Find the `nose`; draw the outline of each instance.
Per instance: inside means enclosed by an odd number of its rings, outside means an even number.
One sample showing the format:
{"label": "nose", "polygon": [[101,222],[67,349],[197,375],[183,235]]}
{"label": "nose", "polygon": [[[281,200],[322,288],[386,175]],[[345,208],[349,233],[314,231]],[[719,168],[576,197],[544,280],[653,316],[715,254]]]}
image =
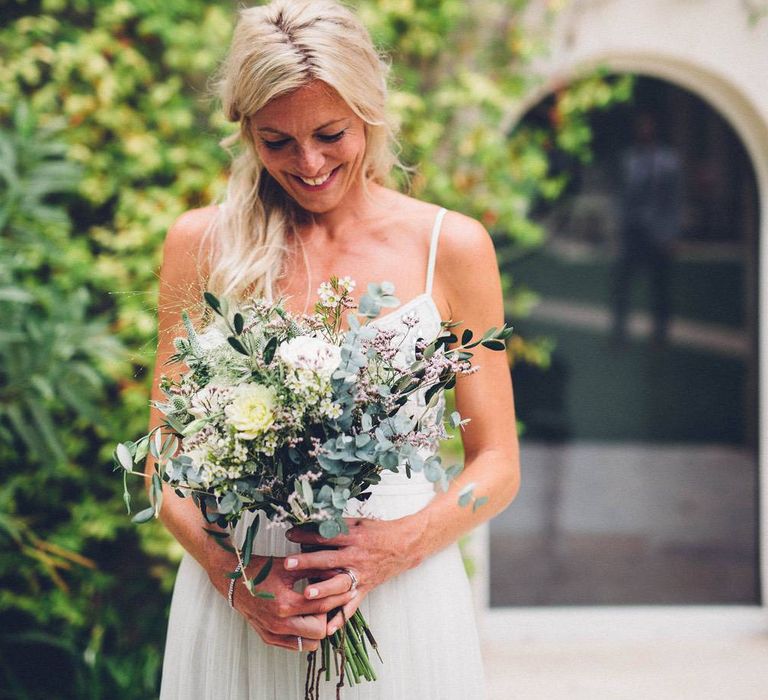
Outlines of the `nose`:
{"label": "nose", "polygon": [[297,145],[296,165],[300,175],[311,177],[321,173],[325,158],[320,147],[314,144]]}

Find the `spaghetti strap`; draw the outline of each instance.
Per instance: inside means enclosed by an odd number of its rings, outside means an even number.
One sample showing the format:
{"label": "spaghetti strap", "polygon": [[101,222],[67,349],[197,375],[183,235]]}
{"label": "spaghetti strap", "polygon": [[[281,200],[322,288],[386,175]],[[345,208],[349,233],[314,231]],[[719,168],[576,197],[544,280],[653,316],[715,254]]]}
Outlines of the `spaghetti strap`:
{"label": "spaghetti strap", "polygon": [[433,283],[438,241],[441,229],[442,222],[446,212],[446,208],[440,208],[435,218],[432,231],[427,271],[425,294],[431,295]]}

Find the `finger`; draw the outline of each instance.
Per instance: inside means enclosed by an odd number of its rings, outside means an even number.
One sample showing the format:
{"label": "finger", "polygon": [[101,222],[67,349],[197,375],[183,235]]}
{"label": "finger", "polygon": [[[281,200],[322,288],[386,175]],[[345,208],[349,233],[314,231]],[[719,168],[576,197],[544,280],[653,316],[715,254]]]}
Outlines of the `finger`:
{"label": "finger", "polygon": [[306,603],[306,611],[313,614],[326,614],[345,605],[358,596],[358,590],[354,590],[343,594],[319,599],[310,603]]}
{"label": "finger", "polygon": [[310,601],[300,594],[294,594],[289,598],[285,595],[283,600],[274,610],[275,616],[281,618],[291,618],[297,616],[318,615],[327,613],[346,604],[357,595],[357,591],[349,591],[342,594],[330,595],[322,597],[317,597]]}
{"label": "finger", "polygon": [[298,615],[286,618],[279,618],[267,624],[267,628],[274,634],[290,636],[301,636],[308,639],[320,640],[326,636],[327,614],[313,614],[311,615]]}
{"label": "finger", "polygon": [[303,580],[325,580],[337,574],[335,570],[322,569],[312,570],[314,569],[291,570],[278,569],[277,574],[280,578],[288,583],[288,587],[292,589],[296,582]]}
{"label": "finger", "polygon": [[304,597],[308,599],[314,599],[326,597],[332,595],[338,595],[347,593],[351,590],[352,582],[351,577],[345,573],[338,573],[323,581],[310,583],[304,591]]}
{"label": "finger", "polygon": [[[265,631],[260,634],[264,642],[270,645],[283,648],[294,651],[299,651],[299,637],[292,635],[280,635]],[[306,652],[316,651],[319,648],[320,640],[309,639],[301,637],[301,651]]]}
{"label": "finger", "polygon": [[355,598],[343,606],[343,614],[340,612],[332,617],[327,624],[327,635],[329,636],[335,633],[344,624],[345,620],[349,620],[353,616],[360,604],[360,599]]}
{"label": "finger", "polygon": [[311,569],[332,569],[343,568],[345,560],[350,557],[341,553],[345,550],[320,550],[322,551],[292,555],[288,557],[284,560],[284,569],[292,571],[305,571]]}

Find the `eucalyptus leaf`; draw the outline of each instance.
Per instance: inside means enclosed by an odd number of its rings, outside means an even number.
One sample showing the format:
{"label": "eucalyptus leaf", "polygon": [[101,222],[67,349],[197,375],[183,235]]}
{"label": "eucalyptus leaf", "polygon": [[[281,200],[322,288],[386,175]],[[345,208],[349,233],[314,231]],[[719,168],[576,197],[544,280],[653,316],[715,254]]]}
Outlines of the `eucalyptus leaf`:
{"label": "eucalyptus leaf", "polygon": [[334,520],[325,520],[320,523],[319,528],[319,534],[326,539],[332,539],[338,536],[341,531],[339,524]]}
{"label": "eucalyptus leaf", "polygon": [[119,443],[115,450],[115,455],[118,462],[123,469],[127,472],[133,472],[134,461],[130,451],[124,443]]}
{"label": "eucalyptus leaf", "polygon": [[474,500],[472,508],[474,514],[477,510],[488,502],[488,496],[483,496]]}
{"label": "eucalyptus leaf", "polygon": [[155,514],[155,508],[150,506],[150,507],[144,509],[132,517],[132,522],[138,524],[145,523],[153,519]]}

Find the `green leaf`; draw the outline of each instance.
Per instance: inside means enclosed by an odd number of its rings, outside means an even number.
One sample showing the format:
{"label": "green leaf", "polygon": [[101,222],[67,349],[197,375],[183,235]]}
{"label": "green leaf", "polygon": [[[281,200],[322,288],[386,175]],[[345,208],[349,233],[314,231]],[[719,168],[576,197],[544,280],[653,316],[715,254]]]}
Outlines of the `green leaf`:
{"label": "green leaf", "polygon": [[126,507],[127,514],[131,514],[131,497],[130,493],[128,489],[127,479],[128,471],[123,471],[123,500]]}
{"label": "green leaf", "polygon": [[246,531],[246,535],[243,547],[243,552],[242,556],[243,568],[247,567],[251,560],[254,540],[260,526],[260,516],[257,514],[253,521]]}
{"label": "green leaf", "polygon": [[210,308],[215,312],[221,316],[221,306],[219,301],[216,296],[211,293],[206,291],[203,295],[205,301]]}
{"label": "green leaf", "polygon": [[268,576],[272,568],[273,564],[273,557],[269,557],[260,570],[256,575],[250,582],[253,586],[257,585],[263,582]]}
{"label": "green leaf", "polygon": [[250,356],[250,354],[243,345],[236,337],[232,336],[228,336],[227,340],[231,347],[241,354],[248,356]]}
{"label": "green leaf", "polygon": [[503,351],[506,347],[504,342],[499,340],[487,340],[482,342],[483,347],[495,351]]}
{"label": "green leaf", "polygon": [[163,500],[163,490],[162,481],[158,473],[156,472],[152,474],[151,482],[150,499],[155,509],[155,514],[159,516]]}
{"label": "green leaf", "polygon": [[242,334],[244,326],[244,319],[241,313],[236,313],[234,316],[233,323],[236,336]]}
{"label": "green leaf", "polygon": [[326,539],[331,539],[337,537],[341,531],[339,524],[334,520],[325,520],[320,523],[319,530],[319,534]]}
{"label": "green leaf", "polygon": [[153,519],[155,514],[155,510],[153,506],[144,509],[132,517],[132,522],[138,524],[145,523]]}
{"label": "green leaf", "polygon": [[462,334],[461,343],[463,345],[465,345],[471,341],[473,337],[473,332],[469,329],[465,329]]}
{"label": "green leaf", "polygon": [[[203,428],[209,421],[205,418],[201,418],[193,421],[184,427],[181,433],[183,436],[187,436],[196,432]],[[152,451],[152,446],[150,446],[150,451]]]}
{"label": "green leaf", "polygon": [[206,533],[210,536],[217,539],[224,540],[228,540],[230,536],[229,532],[219,530],[215,530],[208,528],[203,528]]}
{"label": "green leaf", "polygon": [[225,541],[218,538],[214,538],[214,542],[220,547],[224,550],[231,553],[236,553],[236,549]]}
{"label": "green leaf", "polygon": [[301,481],[302,497],[308,507],[311,508],[314,502],[314,496],[312,487],[308,480],[305,479]]}
{"label": "green leaf", "polygon": [[266,365],[269,365],[272,361],[274,357],[277,347],[277,337],[273,336],[268,341],[264,349],[263,354],[263,360]]}
{"label": "green leaf", "polygon": [[472,509],[474,514],[477,510],[488,502],[488,496],[483,496],[474,500]]}
{"label": "green leaf", "polygon": [[458,502],[461,507],[465,507],[471,502],[473,495],[473,491],[476,485],[475,483],[469,483],[460,491],[459,495]]}
{"label": "green leaf", "polygon": [[124,443],[119,443],[115,450],[115,457],[122,468],[127,472],[133,472],[134,461],[130,451]]}
{"label": "green leaf", "polygon": [[275,596],[273,593],[264,591],[257,591],[253,593],[253,596],[258,598],[270,600],[274,600]]}
{"label": "green leaf", "polygon": [[227,572],[223,575],[228,578],[234,580],[236,580],[242,577],[242,572],[240,571],[234,571],[232,572]]}

